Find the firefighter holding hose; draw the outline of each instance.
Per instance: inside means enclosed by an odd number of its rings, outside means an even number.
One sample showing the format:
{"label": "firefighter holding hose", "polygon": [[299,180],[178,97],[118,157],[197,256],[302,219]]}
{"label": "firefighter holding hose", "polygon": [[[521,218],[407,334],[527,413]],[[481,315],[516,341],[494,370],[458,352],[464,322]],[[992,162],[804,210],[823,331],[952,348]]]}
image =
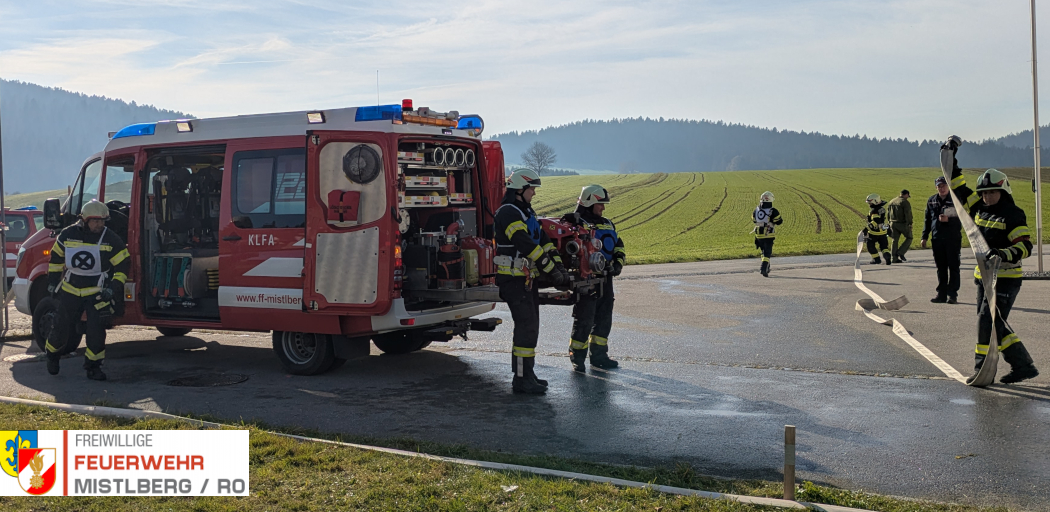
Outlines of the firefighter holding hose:
{"label": "firefighter holding hose", "polygon": [[543,232],[531,202],[541,181],[537,172],[527,169],[521,169],[514,172],[507,180],[507,190],[502,204],[495,214],[494,223],[497,274],[496,279],[501,300],[508,304],[514,323],[512,355],[512,389],[514,393],[541,394],[546,393],[547,381],[538,379],[534,371],[535,355],[539,332],[539,290],[533,283],[538,271],[548,275],[555,285],[564,285],[570,281],[561,259],[547,235]]}
{"label": "firefighter holding hose", "polygon": [[[1039,374],[1030,355],[1007,321],[1022,284],[1022,260],[1030,255],[1033,246],[1024,211],[1015,204],[1008,178],[1002,171],[988,168],[978,179],[975,192],[967,186],[962,171],[954,157],[962,141],[958,136],[952,136],[941,148],[942,155],[949,150],[953,157],[951,186],[956,196],[969,212],[989,248],[988,258],[997,257],[1001,260],[995,285],[996,304],[995,329],[998,339],[998,348],[1004,358],[1011,366],[1011,371],[999,379],[1004,385],[1034,378]],[[981,368],[989,350],[992,326],[992,314],[984,293],[984,283],[978,266],[974,273],[977,290],[978,317],[978,335],[975,352],[975,372],[966,382],[971,383]]]}
{"label": "firefighter holding hose", "polygon": [[591,365],[597,368],[610,369],[618,367],[618,362],[608,357],[608,337],[611,330],[614,303],[613,278],[621,274],[625,261],[624,243],[618,236],[614,224],[602,215],[610,199],[608,191],[600,185],[588,185],[583,188],[579,197],[576,212],[581,220],[595,227],[595,236],[602,244],[601,250],[609,265],[605,272],[605,281],[602,292],[599,296],[595,297],[596,290],[588,294],[582,294],[573,309],[574,321],[570,341],[570,357],[574,371],[586,372],[585,363],[589,348]]}
{"label": "firefighter holding hose", "polygon": [[48,271],[48,290],[57,304],[56,316],[45,346],[47,354],[47,372],[52,375],[58,375],[60,357],[66,350],[65,344],[70,340],[82,313],[86,313],[86,345],[84,367],[89,379],[103,381],[106,377],[101,368],[105,355],[106,321],[110,316],[123,313],[123,288],[129,263],[129,254],[124,241],[114,232],[106,228],[105,223],[109,216],[109,208],[95,199],[82,206],[81,221],[62,230],[51,249]]}
{"label": "firefighter holding hose", "polygon": [[770,260],[775,239],[775,226],[783,224],[783,220],[778,210],[772,206],[775,197],[772,192],[766,191],[760,195],[760,203],[752,213],[752,220],[755,225],[753,232],[755,237],[755,247],[761,251],[761,262],[760,273],[765,277],[769,276],[771,262]]}

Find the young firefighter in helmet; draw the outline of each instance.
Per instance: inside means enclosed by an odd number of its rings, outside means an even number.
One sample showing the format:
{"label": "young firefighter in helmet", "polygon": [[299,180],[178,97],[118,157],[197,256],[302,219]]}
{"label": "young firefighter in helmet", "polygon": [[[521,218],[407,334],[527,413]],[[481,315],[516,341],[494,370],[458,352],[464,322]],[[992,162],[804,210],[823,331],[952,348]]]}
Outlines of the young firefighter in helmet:
{"label": "young firefighter in helmet", "polygon": [[539,332],[539,289],[532,284],[539,271],[548,274],[556,286],[570,282],[561,259],[547,235],[542,230],[531,201],[541,183],[539,175],[535,171],[523,169],[514,172],[507,180],[507,190],[502,204],[495,214],[494,223],[497,274],[496,279],[500,297],[509,307],[514,323],[512,355],[512,389],[514,393],[543,394],[547,388],[547,381],[538,379],[534,371],[535,355]]}
{"label": "young firefighter in helmet", "polygon": [[[941,153],[951,152],[953,159],[951,187],[959,201],[966,207],[990,249],[986,257],[998,256],[1001,260],[995,285],[996,307],[995,330],[999,339],[997,347],[1012,369],[999,380],[1006,384],[1019,382],[1039,375],[1033,359],[1007,322],[1008,317],[1022,284],[1022,260],[1030,255],[1032,245],[1025,212],[1015,204],[1007,175],[995,169],[988,169],[977,180],[976,193],[967,186],[960,167],[954,157],[961,142],[959,137],[953,136],[941,148]],[[968,384],[976,376],[986,357],[990,344],[992,316],[984,295],[984,285],[978,267],[974,273],[977,290],[978,318],[978,335],[975,352],[975,372],[968,380]]]}
{"label": "young firefighter in helmet", "polygon": [[608,263],[605,273],[606,278],[601,296],[597,297],[590,294],[581,295],[573,310],[574,321],[570,341],[570,358],[575,371],[584,372],[589,346],[591,366],[604,369],[618,368],[618,362],[608,357],[608,337],[611,330],[614,302],[613,277],[620,275],[625,262],[624,242],[618,236],[614,224],[602,215],[610,199],[608,191],[599,185],[589,185],[582,188],[576,211],[582,220],[595,226],[595,237],[602,242],[601,250]]}
{"label": "young firefighter in helmet", "polygon": [[62,230],[51,249],[48,271],[49,291],[57,306],[53,326],[46,341],[47,371],[52,375],[58,374],[60,357],[66,352],[66,343],[73,340],[81,315],[86,312],[86,345],[84,366],[88,379],[104,381],[107,376],[100,370],[105,356],[106,321],[111,315],[123,313],[123,287],[129,262],[129,255],[124,241],[114,232],[106,228],[105,223],[109,216],[109,208],[95,199],[83,205],[80,221]]}
{"label": "young firefighter in helmet", "polygon": [[772,206],[775,197],[772,192],[767,191],[760,195],[760,203],[753,212],[752,219],[755,225],[753,232],[755,236],[755,247],[761,251],[762,264],[761,262],[760,273],[765,277],[769,277],[770,265],[770,259],[775,239],[775,226],[782,224],[783,220],[778,210]]}
{"label": "young firefighter in helmet", "polygon": [[870,208],[867,218],[867,223],[863,230],[867,237],[867,248],[872,258],[870,264],[878,264],[882,262],[879,254],[880,250],[887,266],[891,264],[891,253],[888,238],[889,228],[885,206],[886,204],[876,192],[867,196],[866,201]]}

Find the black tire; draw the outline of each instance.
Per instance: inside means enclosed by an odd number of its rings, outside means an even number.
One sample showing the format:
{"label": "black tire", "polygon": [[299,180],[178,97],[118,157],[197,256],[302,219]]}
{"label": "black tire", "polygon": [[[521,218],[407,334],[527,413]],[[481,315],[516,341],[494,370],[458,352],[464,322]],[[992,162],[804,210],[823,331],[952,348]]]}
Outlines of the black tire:
{"label": "black tire", "polygon": [[410,332],[391,332],[372,336],[372,340],[376,347],[386,354],[397,355],[406,354],[424,349],[431,344],[431,341],[424,341],[414,340]]}
{"label": "black tire", "polygon": [[[50,334],[55,315],[57,311],[57,302],[50,297],[43,297],[37,304],[32,316],[32,332],[33,338],[36,344],[42,351],[46,352],[46,348],[47,339]],[[69,337],[66,341],[62,355],[74,352],[79,347],[84,330],[81,325],[77,325],[74,329],[70,330]]]}
{"label": "black tire", "polygon": [[192,331],[192,328],[172,327],[156,327],[162,336],[169,337],[175,337],[184,336]]}
{"label": "black tire", "polygon": [[274,331],[272,337],[274,351],[286,371],[295,375],[316,375],[324,373],[332,369],[339,359],[335,357],[333,343],[330,335],[309,333]]}

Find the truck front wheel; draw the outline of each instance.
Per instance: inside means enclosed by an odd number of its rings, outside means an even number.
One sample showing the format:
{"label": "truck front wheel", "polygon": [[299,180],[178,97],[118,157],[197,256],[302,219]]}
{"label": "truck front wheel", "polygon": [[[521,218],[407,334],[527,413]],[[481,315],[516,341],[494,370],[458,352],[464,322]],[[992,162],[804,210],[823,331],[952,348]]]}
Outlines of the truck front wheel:
{"label": "truck front wheel", "polygon": [[329,371],[337,361],[335,354],[332,340],[329,335],[309,333],[274,331],[272,337],[274,351],[286,371],[295,375],[317,375]]}

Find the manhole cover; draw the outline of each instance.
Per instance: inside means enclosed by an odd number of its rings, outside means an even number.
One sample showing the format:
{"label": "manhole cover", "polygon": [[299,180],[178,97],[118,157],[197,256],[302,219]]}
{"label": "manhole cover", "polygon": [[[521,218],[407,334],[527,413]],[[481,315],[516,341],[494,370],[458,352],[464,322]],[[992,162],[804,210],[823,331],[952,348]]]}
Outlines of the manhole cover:
{"label": "manhole cover", "polygon": [[232,385],[246,381],[249,377],[247,375],[235,374],[195,374],[178,377],[166,383],[170,386],[189,387],[212,387]]}

